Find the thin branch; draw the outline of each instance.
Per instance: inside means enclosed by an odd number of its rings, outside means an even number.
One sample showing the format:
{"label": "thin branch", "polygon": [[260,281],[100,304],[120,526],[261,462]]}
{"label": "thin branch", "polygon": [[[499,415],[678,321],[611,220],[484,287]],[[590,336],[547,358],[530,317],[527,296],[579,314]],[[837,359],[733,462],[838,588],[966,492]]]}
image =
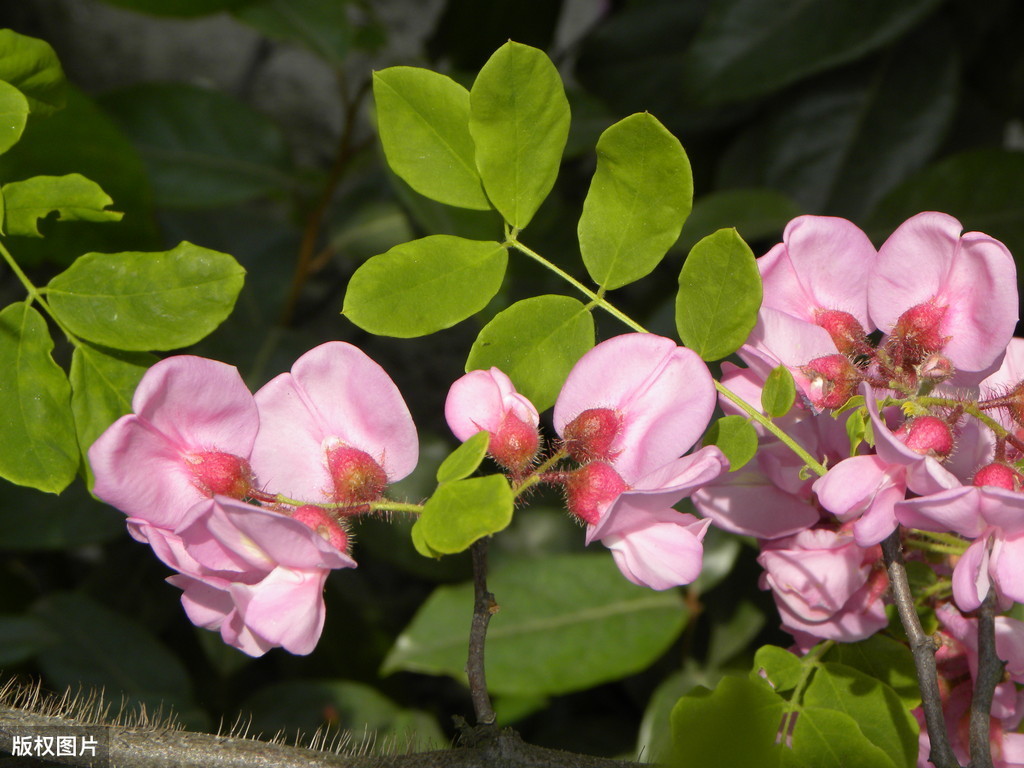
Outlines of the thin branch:
{"label": "thin branch", "polygon": [[992,768],[990,727],[991,717],[990,713],[995,688],[1003,678],[1004,662],[998,658],[995,645],[995,627],[996,599],[994,590],[990,589],[978,612],[978,666],[970,714],[970,739],[971,768]]}
{"label": "thin branch", "polygon": [[935,656],[936,647],[934,639],[924,632],[917,615],[904,563],[899,528],[881,543],[894,602],[912,649],[922,700],[922,705],[931,746],[929,758],[936,768],[961,768],[950,744],[943,714],[941,696],[938,684]]}
{"label": "thin branch", "polygon": [[484,658],[486,632],[491,617],[497,609],[493,594],[488,591],[486,582],[487,568],[487,538],[482,538],[473,543],[470,548],[472,560],[474,583],[474,610],[470,634],[468,658],[466,668],[472,702],[476,719],[478,725],[492,725],[495,721],[495,716],[487,689]]}

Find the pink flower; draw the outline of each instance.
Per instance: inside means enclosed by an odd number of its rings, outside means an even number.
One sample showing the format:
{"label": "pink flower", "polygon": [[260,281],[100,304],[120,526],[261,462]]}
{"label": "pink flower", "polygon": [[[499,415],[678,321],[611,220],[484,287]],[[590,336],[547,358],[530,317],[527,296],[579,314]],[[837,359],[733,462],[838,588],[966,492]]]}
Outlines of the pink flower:
{"label": "pink flower", "polygon": [[538,431],[539,415],[533,404],[525,397],[517,392],[509,377],[497,368],[493,367],[487,371],[479,370],[470,371],[451,385],[445,404],[445,417],[454,435],[461,441],[465,441],[480,431],[490,432],[488,452],[501,465],[512,471],[522,470],[530,464],[536,455],[540,444]]}
{"label": "pink flower", "polygon": [[260,425],[255,402],[234,366],[194,356],[174,356],[154,364],[144,375],[133,396],[134,413],[121,417],[98,438],[89,450],[89,458],[95,477],[94,494],[134,518],[170,528],[177,526],[189,510],[198,502],[217,493],[243,498],[252,484],[248,460]]}
{"label": "pink flower", "polygon": [[961,234],[962,227],[959,221],[943,213],[927,212],[908,219],[888,238],[879,251],[877,266],[869,284],[868,301],[871,318],[878,327],[891,336],[889,344],[905,364],[916,364],[921,353],[942,352],[960,372],[976,373],[989,371],[998,364],[1013,333],[1018,315],[1015,262],[1004,244],[977,231]]}
{"label": "pink flower", "polygon": [[148,541],[161,559],[181,574],[167,578],[169,582],[183,589],[182,603],[190,619],[199,626],[220,631],[224,641],[255,657],[272,647],[281,646],[294,654],[310,654],[318,641],[324,622],[323,584],[330,569],[356,567],[354,559],[330,543],[332,531],[312,526],[285,514],[224,497],[217,497],[200,502],[189,516],[189,521],[175,532],[130,519],[134,537]]}
{"label": "pink flower", "polygon": [[820,639],[854,642],[868,637],[888,624],[881,598],[888,585],[883,569],[873,567],[881,558],[877,548],[861,548],[848,534],[824,529],[805,530],[789,538],[765,542],[758,560],[765,569],[761,588],[770,588],[782,618],[782,626],[794,636],[801,647],[808,648]]}
{"label": "pink flower", "polygon": [[298,359],[289,373],[281,374],[265,385],[255,396],[261,425],[252,450],[252,466],[263,485],[286,497],[313,504],[325,502],[358,505],[379,499],[387,483],[395,482],[410,473],[418,460],[417,432],[403,398],[386,372],[359,349],[344,342],[328,342],[311,350]]}
{"label": "pink flower", "polygon": [[[580,477],[592,476],[606,492],[592,494],[588,488],[576,489],[580,497],[594,496],[592,508],[573,510],[588,522],[587,544],[596,539],[610,548],[621,571],[631,581],[660,590],[692,581],[700,573],[703,537],[708,523],[670,509],[674,504],[727,469],[727,462],[717,447],[706,448],[682,458],[706,428],[715,403],[714,385],[708,369],[696,354],[665,338],[646,334],[628,334],[605,341],[583,356],[571,371],[554,408],[554,424],[571,456],[584,463]],[[600,473],[591,471],[594,467],[605,467]]]}

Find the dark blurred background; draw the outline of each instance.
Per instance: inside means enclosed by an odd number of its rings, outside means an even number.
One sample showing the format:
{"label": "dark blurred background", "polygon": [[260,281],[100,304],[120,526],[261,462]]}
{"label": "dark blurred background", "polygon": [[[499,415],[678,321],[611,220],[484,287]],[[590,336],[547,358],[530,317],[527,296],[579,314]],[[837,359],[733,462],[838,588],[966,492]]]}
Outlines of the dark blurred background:
{"label": "dark blurred background", "polygon": [[[439,69],[467,86],[495,48],[509,39],[546,49],[566,81],[574,118],[559,182],[522,240],[567,270],[582,277],[574,227],[595,166],[594,144],[603,129],[632,112],[648,110],[680,138],[694,168],[695,208],[677,244],[653,276],[611,294],[613,302],[655,331],[674,336],[672,306],[678,271],[690,245],[721,226],[736,226],[759,255],[777,241],[787,220],[804,213],[850,217],[879,245],[902,220],[922,210],[942,210],[1024,253],[1024,4],[1009,0],[635,0],[386,0],[22,0],[0,4],[0,24],[53,45],[75,89],[62,113],[31,122],[22,141],[0,159],[0,181],[78,171],[100,183],[127,216],[116,226],[77,223],[47,228],[45,240],[18,243],[16,255],[41,283],[86,251],[165,250],[183,239],[233,254],[249,272],[235,313],[217,332],[189,351],[233,363],[255,389],[316,343],[339,338],[361,346],[390,372],[408,400],[421,432],[424,464],[397,492],[415,500],[430,494],[433,469],[453,444],[442,418],[443,400],[483,322],[521,297],[567,291],[557,279],[522,259],[510,260],[510,280],[481,316],[425,339],[399,340],[368,336],[339,315],[347,279],[365,259],[415,237],[438,232],[501,240],[497,215],[454,209],[422,198],[388,172],[376,139],[370,85],[371,70],[401,64]],[[51,689],[80,684],[105,686],[114,700],[170,703],[188,726],[205,729],[250,712],[256,730],[370,727],[442,742],[453,732],[451,714],[470,716],[468,696],[455,680],[403,671],[380,677],[381,662],[416,610],[436,586],[466,578],[468,564],[458,557],[430,563],[413,552],[404,526],[373,522],[358,530],[358,571],[332,574],[327,586],[328,624],[315,654],[301,659],[278,650],[252,661],[186,621],[163,566],[125,534],[121,513],[97,504],[79,482],[57,499],[4,484],[0,502],[0,664],[10,674],[41,677]],[[690,596],[690,622],[668,652],[641,674],[561,696],[506,697],[497,708],[528,740],[596,754],[631,755],[639,742],[650,755],[652,725],[683,690],[749,664],[751,649],[764,642],[786,644],[769,599],[756,588],[755,550],[723,536],[709,540],[709,577]],[[565,515],[543,513],[496,540],[496,561],[580,551],[582,535]],[[5,303],[22,297],[18,281],[0,272],[0,296]],[[601,317],[599,338],[625,330]]]}

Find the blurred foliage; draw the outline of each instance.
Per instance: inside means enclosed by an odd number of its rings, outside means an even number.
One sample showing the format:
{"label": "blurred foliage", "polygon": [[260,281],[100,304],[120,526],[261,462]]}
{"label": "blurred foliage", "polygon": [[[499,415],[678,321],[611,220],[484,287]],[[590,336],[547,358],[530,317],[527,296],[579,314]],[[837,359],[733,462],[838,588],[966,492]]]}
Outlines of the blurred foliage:
{"label": "blurred foliage", "polygon": [[[97,94],[72,86],[55,114],[30,118],[21,141],[0,159],[0,182],[78,172],[97,182],[125,215],[121,224],[40,222],[45,238],[19,240],[17,254],[40,285],[85,252],[168,250],[183,240],[234,255],[249,274],[234,313],[213,335],[188,350],[236,364],[253,388],[286,369],[299,354],[323,340],[341,338],[361,346],[390,372],[408,400],[421,432],[423,467],[397,490],[416,501],[432,492],[436,468],[453,445],[441,417],[445,392],[462,369],[478,329],[523,298],[564,291],[561,284],[529,262],[511,259],[505,284],[479,314],[427,339],[400,340],[372,337],[339,315],[348,280],[363,261],[413,237],[444,234],[479,240],[500,239],[501,227],[493,212],[452,208],[422,197],[386,170],[370,104],[371,69],[411,63],[430,66],[467,85],[488,56],[508,39],[545,48],[568,82],[573,122],[555,191],[529,223],[529,243],[581,277],[575,229],[595,164],[594,145],[603,129],[635,111],[649,111],[682,142],[694,173],[693,213],[673,251],[648,279],[613,292],[613,302],[668,336],[682,252],[723,226],[735,226],[759,256],[799,212],[850,217],[879,244],[908,214],[940,209],[1024,252],[1024,50],[1018,45],[1024,6],[1013,0],[991,0],[982,7],[964,0],[677,0],[439,2],[427,39],[409,43],[406,26],[425,12],[416,1],[391,14],[369,0],[109,0],[124,24],[167,33],[163,80],[174,81],[182,26],[213,19],[251,40],[234,83],[214,72],[189,82],[147,82],[131,77],[130,46],[112,46],[96,63],[122,73],[117,90]],[[428,620],[469,627],[471,604],[442,617],[413,616],[464,592],[469,565],[461,556],[434,562],[415,553],[406,523],[370,522],[358,530],[358,570],[332,573],[327,586],[327,623],[317,651],[302,659],[277,650],[253,661],[187,622],[162,565],[124,532],[117,513],[98,504],[76,483],[58,499],[6,485],[0,500],[0,656],[8,673],[42,676],[48,686],[102,685],[113,700],[169,704],[190,727],[206,727],[250,711],[261,729],[374,728],[400,739],[411,727],[427,746],[450,736],[452,714],[470,715],[467,693],[456,679],[408,671],[416,668],[456,675],[455,659],[420,663],[394,643]],[[705,574],[697,587],[659,601],[656,611],[672,615],[642,638],[643,657],[620,659],[616,681],[581,673],[568,682],[540,670],[502,687],[498,714],[533,742],[606,755],[663,751],[672,704],[695,685],[713,686],[726,672],[750,669],[754,647],[769,642],[787,646],[769,598],[758,590],[754,551],[725,534],[708,537]],[[84,42],[104,39],[87,21],[106,18],[96,0],[26,0],[0,8],[0,25],[52,42],[73,84],[93,81]],[[604,554],[581,554],[582,532],[539,500],[495,541],[494,560],[510,575],[588,559],[603,563]],[[277,53],[307,56],[292,77],[322,75],[337,88],[302,107],[331,126],[331,141],[309,144],[290,111],[256,88]],[[574,666],[567,647],[540,643],[530,660]],[[0,283],[4,304],[24,297],[16,280],[4,271]],[[553,606],[572,592],[556,580],[544,585]],[[606,317],[598,317],[598,339],[624,330]],[[68,14],[74,3],[93,8],[91,17]],[[494,624],[517,625],[511,607]]]}

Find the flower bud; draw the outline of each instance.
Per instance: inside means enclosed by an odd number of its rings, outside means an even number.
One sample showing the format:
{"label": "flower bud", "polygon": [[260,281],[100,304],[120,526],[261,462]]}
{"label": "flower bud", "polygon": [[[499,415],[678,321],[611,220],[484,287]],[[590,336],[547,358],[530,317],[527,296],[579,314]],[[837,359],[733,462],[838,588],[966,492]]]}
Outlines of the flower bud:
{"label": "flower bud", "polygon": [[808,396],[815,407],[823,410],[839,408],[855,393],[861,379],[861,372],[843,354],[835,354],[814,359],[800,369],[810,379],[811,387]]}
{"label": "flower bud", "polygon": [[1024,477],[1013,468],[1001,462],[993,462],[979,469],[975,474],[971,484],[975,486],[991,486],[1012,491],[1019,491],[1024,483]]}
{"label": "flower bud", "polygon": [[327,449],[327,462],[329,472],[334,484],[332,497],[335,502],[343,504],[359,504],[375,501],[381,498],[387,483],[387,476],[381,465],[365,452],[353,447],[337,444]]}
{"label": "flower bud", "polygon": [[904,422],[895,433],[909,449],[917,453],[939,459],[944,459],[952,453],[954,446],[954,441],[952,431],[947,423],[935,416],[923,415]]}
{"label": "flower bud", "polygon": [[933,300],[909,308],[899,317],[892,331],[893,341],[901,359],[908,364],[916,364],[929,353],[941,351],[950,337],[942,336],[940,328],[948,308],[936,305]]}
{"label": "flower bud", "polygon": [[612,445],[622,428],[622,416],[609,408],[586,409],[566,425],[563,431],[564,446],[571,458],[580,463],[595,461],[611,461],[617,453],[611,450]]}
{"label": "flower bud", "polygon": [[191,472],[193,484],[204,493],[211,496],[222,495],[241,500],[250,494],[253,483],[253,474],[248,461],[236,455],[215,451],[188,454],[184,459]]}
{"label": "flower bud", "polygon": [[511,411],[507,411],[497,432],[491,434],[488,447],[488,452],[496,462],[512,472],[520,472],[532,463],[539,449],[540,437],[536,425],[524,421]]}
{"label": "flower bud", "polygon": [[948,357],[937,353],[933,353],[925,358],[918,367],[917,373],[919,378],[923,381],[927,381],[934,385],[948,380],[957,372]]}
{"label": "flower bud", "polygon": [[604,508],[618,497],[628,486],[610,465],[603,462],[591,462],[569,474],[566,484],[568,510],[583,521],[594,526],[598,521]]}
{"label": "flower bud", "polygon": [[867,339],[867,335],[858,320],[849,313],[841,310],[828,310],[820,308],[815,311],[815,323],[829,333],[839,352],[845,355],[863,355],[870,354],[873,350]]}
{"label": "flower bud", "polygon": [[326,510],[312,505],[304,505],[296,509],[292,516],[296,520],[304,524],[341,552],[346,552],[348,545],[348,535],[338,522],[328,514]]}

